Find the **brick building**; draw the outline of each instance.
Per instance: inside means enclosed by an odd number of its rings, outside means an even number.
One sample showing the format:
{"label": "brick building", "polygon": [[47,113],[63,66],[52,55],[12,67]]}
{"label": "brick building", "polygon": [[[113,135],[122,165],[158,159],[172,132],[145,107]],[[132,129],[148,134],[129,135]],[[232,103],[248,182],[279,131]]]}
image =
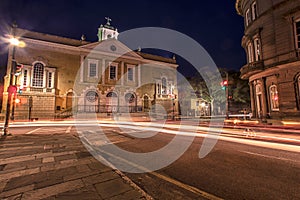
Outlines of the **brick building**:
{"label": "brick building", "polygon": [[244,24],[245,28],[244,35],[242,39],[242,43],[247,55],[247,64],[240,69],[242,79],[249,79],[252,112],[255,117],[260,118],[285,119],[290,118],[300,117],[300,0],[236,0],[236,9],[239,14],[244,17]]}
{"label": "brick building", "polygon": [[[99,115],[113,112],[124,113],[155,111],[157,105],[161,105],[167,112],[173,109],[177,110],[177,91],[176,87],[177,81],[177,65],[175,59],[163,57],[131,50],[118,40],[118,32],[116,28],[112,27],[109,20],[98,28],[98,42],[89,42],[85,40],[84,36],[79,40],[72,39],[59,36],[40,33],[18,28],[13,28],[13,35],[27,44],[24,48],[16,47],[14,54],[16,62],[22,65],[22,73],[13,75],[14,82],[18,89],[15,97],[21,100],[20,103],[13,103],[15,119],[42,118],[49,118],[67,116],[72,112],[93,112]],[[12,46],[9,51],[7,71],[5,78],[2,113],[6,112],[7,90],[9,83],[9,77],[12,65]]]}

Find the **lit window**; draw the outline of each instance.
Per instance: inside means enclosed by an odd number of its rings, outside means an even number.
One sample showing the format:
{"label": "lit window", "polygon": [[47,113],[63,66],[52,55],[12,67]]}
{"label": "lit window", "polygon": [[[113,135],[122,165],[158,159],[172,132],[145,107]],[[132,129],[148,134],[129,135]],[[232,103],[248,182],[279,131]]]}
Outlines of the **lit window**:
{"label": "lit window", "polygon": [[274,111],[278,111],[279,109],[279,102],[278,95],[277,86],[275,85],[271,85],[269,91],[270,89],[270,94],[271,110]]}
{"label": "lit window", "polygon": [[34,87],[43,87],[44,71],[44,65],[40,63],[36,63],[33,68],[33,72],[32,85]]}
{"label": "lit window", "polygon": [[261,58],[260,54],[261,56],[260,49],[260,41],[257,37],[254,41],[254,49],[255,53],[254,51],[255,55],[255,61],[259,61]]}
{"label": "lit window", "polygon": [[47,86],[48,88],[52,88],[52,84],[53,80],[52,82],[53,76],[53,72],[48,72],[48,79]]}
{"label": "lit window", "polygon": [[134,68],[130,67],[128,67],[127,75],[128,81],[134,81]]}
{"label": "lit window", "polygon": [[246,19],[245,17],[246,25],[247,26],[250,24],[251,20],[250,10],[248,9],[247,8],[246,15]]}
{"label": "lit window", "polygon": [[296,44],[298,49],[300,49],[300,20],[295,23],[296,33]]}
{"label": "lit window", "polygon": [[253,61],[253,50],[252,43],[249,43],[247,47],[247,52],[248,50],[247,54],[248,52],[248,63],[252,63]]}
{"label": "lit window", "polygon": [[116,78],[116,66],[111,65],[109,69],[109,77],[111,80],[115,80]]}
{"label": "lit window", "polygon": [[252,20],[253,20],[257,19],[258,15],[257,10],[257,6],[256,2],[254,2],[251,7],[252,9]]}
{"label": "lit window", "polygon": [[28,76],[28,70],[26,69],[24,69],[23,76],[23,86],[27,86],[27,84],[28,80],[27,82]]}

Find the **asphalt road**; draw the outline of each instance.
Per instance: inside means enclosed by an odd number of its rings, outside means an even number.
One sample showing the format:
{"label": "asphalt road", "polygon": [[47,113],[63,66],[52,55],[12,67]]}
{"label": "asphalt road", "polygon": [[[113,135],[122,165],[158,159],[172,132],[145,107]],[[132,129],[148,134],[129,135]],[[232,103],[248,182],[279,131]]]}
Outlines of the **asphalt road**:
{"label": "asphalt road", "polygon": [[[203,142],[203,135],[192,140],[192,143],[187,150],[179,159],[167,166],[154,172],[140,173],[126,173],[126,175],[149,194],[156,199],[265,199],[300,199],[300,156],[299,145],[294,142],[290,144],[282,144],[277,139],[274,143],[269,137],[267,140],[252,138],[239,137],[229,134],[219,137],[217,143],[209,154],[203,158],[199,159],[199,151]],[[171,142],[176,137],[172,134],[159,132],[151,137],[137,138],[131,134],[147,134],[148,130],[127,127],[120,130],[118,125],[111,124],[103,126],[101,131],[87,127],[83,127],[79,134],[84,142],[87,137],[94,142],[93,145],[108,146],[115,145],[124,150],[137,153],[144,153],[156,151],[162,148]],[[17,134],[45,134],[53,131],[77,134],[75,129],[71,126],[59,127],[42,127],[13,128]],[[125,165],[132,165],[136,167],[134,161],[113,153],[103,151],[98,153],[109,160],[123,159]],[[191,136],[182,136],[178,147],[189,141]],[[160,155],[160,159],[169,159],[170,153],[167,151]],[[101,143],[104,138],[96,138],[104,133],[109,140]],[[142,169],[146,168],[147,164],[144,166],[138,166]]]}

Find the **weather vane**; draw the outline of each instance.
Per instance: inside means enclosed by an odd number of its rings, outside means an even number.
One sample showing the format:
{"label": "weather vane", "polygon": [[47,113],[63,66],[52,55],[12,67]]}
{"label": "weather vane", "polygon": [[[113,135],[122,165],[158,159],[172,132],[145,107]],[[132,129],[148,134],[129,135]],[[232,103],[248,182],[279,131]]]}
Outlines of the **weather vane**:
{"label": "weather vane", "polygon": [[105,24],[110,25],[110,21],[111,21],[113,20],[108,17],[105,17],[105,18],[107,21],[107,23]]}

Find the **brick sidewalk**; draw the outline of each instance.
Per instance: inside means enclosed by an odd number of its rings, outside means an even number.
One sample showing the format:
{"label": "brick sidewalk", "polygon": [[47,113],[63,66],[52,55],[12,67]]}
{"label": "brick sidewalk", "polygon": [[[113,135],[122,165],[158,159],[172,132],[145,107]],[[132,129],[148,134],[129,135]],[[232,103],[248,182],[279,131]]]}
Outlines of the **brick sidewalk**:
{"label": "brick sidewalk", "polygon": [[28,199],[32,200],[37,199],[108,199],[110,200],[147,199],[151,198],[129,181],[125,181],[119,173],[96,160],[84,147],[78,138],[69,134],[41,134],[39,135],[17,135],[9,136],[0,140],[0,199]]}

